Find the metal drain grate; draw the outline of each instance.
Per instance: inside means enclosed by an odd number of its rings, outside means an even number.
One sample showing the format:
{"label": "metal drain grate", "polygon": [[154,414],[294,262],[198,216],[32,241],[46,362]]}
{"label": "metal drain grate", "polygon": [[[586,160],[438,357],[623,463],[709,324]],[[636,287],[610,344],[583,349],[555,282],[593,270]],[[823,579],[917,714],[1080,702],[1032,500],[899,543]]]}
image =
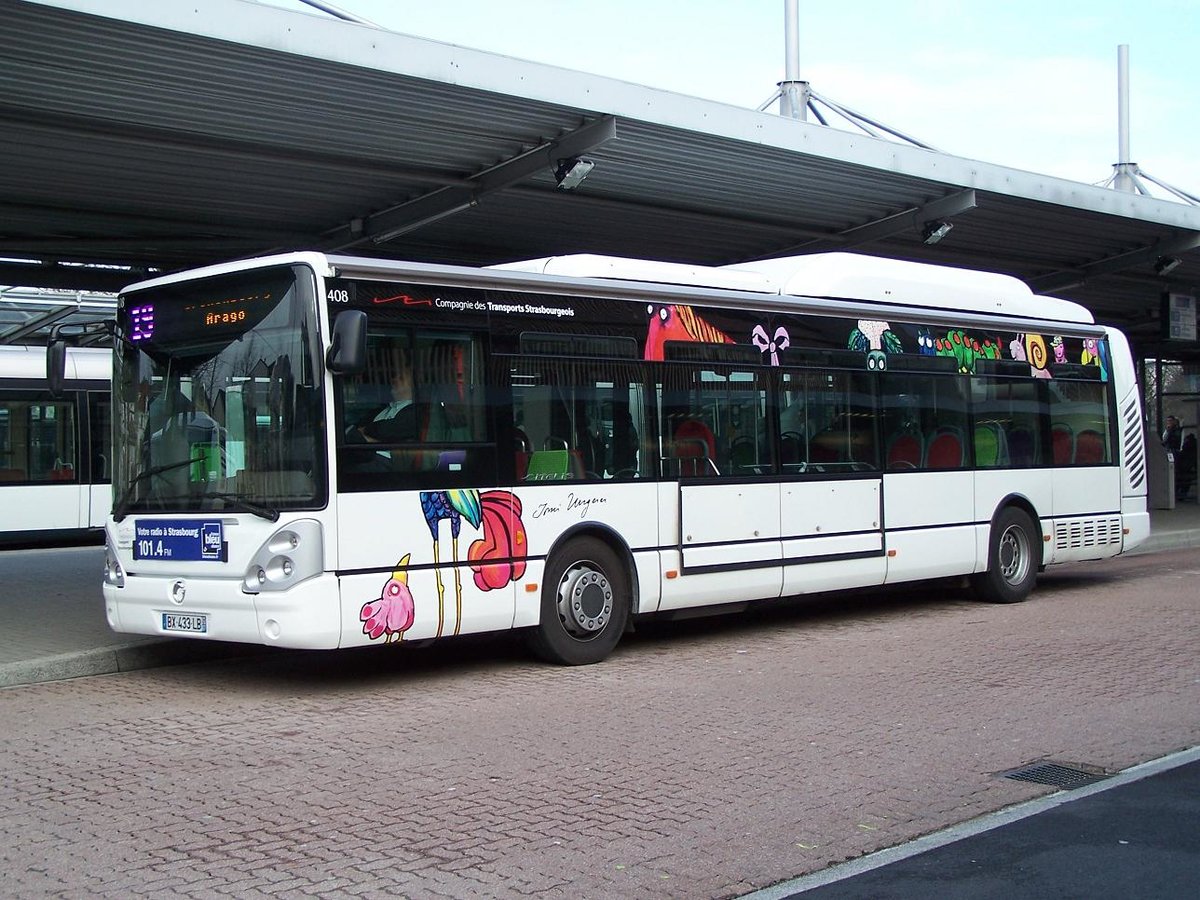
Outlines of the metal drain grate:
{"label": "metal drain grate", "polygon": [[1099,769],[1091,770],[1068,764],[1051,762],[1040,762],[1005,773],[1002,776],[1010,779],[1058,787],[1064,790],[1069,790],[1089,785],[1104,780],[1109,776]]}

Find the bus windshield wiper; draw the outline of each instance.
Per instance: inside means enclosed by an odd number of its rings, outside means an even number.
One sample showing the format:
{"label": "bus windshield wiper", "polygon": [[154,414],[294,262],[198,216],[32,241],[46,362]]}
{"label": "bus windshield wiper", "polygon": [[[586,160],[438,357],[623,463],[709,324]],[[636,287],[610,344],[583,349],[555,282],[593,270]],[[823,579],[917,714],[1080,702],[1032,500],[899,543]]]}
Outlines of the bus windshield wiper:
{"label": "bus windshield wiper", "polygon": [[271,507],[254,503],[232,493],[224,492],[208,492],[203,495],[204,497],[224,500],[237,508],[273,522],[277,521],[280,516],[279,511]]}
{"label": "bus windshield wiper", "polygon": [[206,456],[200,456],[154,466],[136,474],[131,480],[122,495],[114,505],[113,512],[114,521],[119,522],[123,520],[127,514],[127,506],[137,485],[145,479],[188,465],[206,461]]}

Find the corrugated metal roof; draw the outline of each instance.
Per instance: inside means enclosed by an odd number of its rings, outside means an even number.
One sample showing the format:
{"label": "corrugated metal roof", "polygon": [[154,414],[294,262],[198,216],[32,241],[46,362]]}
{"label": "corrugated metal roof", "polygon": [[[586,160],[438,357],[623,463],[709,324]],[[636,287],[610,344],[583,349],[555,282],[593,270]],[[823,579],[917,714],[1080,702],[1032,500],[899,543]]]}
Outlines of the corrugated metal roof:
{"label": "corrugated metal roof", "polygon": [[[423,261],[475,264],[584,252],[716,265],[846,245],[842,232],[899,215],[901,230],[852,247],[855,251],[1004,272],[1046,290],[1081,281],[1060,294],[1089,306],[1100,320],[1127,328],[1143,349],[1153,353],[1161,293],[1168,288],[1192,293],[1200,273],[1200,209],[1013,170],[620,82],[237,0],[152,4],[120,0],[0,0],[0,255],[172,269],[283,248],[319,248],[346,240],[348,226],[444,186],[460,188],[482,172],[612,115],[617,137],[586,152],[597,165],[581,188],[556,191],[550,163],[503,189],[478,196],[478,205],[384,242],[358,244],[352,252]],[[952,218],[954,230],[937,246],[922,244],[917,208],[974,189],[974,207]],[[1154,260],[1165,253],[1184,260],[1166,279],[1153,273]],[[27,283],[65,283],[61,270],[42,268]],[[26,270],[0,265],[0,282]]]}

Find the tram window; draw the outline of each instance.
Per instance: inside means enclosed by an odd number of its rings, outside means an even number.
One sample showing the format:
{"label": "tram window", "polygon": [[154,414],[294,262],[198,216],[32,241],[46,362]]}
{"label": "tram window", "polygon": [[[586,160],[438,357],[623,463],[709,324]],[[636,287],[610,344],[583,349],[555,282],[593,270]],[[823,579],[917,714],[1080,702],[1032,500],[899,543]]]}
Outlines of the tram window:
{"label": "tram window", "polygon": [[93,391],[88,393],[88,442],[91,466],[90,478],[93,483],[111,482],[112,441],[111,394]]}
{"label": "tram window", "polygon": [[77,481],[77,436],[74,404],[63,401],[44,401],[2,393],[0,397],[0,481],[27,482]]}

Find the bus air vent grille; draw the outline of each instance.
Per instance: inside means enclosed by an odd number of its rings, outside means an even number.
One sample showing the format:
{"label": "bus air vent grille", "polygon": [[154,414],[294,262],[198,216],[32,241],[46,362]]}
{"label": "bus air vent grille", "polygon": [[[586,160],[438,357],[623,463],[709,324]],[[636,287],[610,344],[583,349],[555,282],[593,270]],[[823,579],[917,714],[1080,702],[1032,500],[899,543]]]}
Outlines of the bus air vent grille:
{"label": "bus air vent grille", "polygon": [[1057,550],[1080,549],[1099,546],[1118,545],[1122,542],[1122,526],[1120,516],[1094,519],[1080,519],[1055,523],[1055,546]]}
{"label": "bus air vent grille", "polygon": [[1123,412],[1125,440],[1124,451],[1124,460],[1130,489],[1136,490],[1142,488],[1146,478],[1146,456],[1140,419],[1141,414],[1138,400],[1135,398],[1125,405]]}
{"label": "bus air vent grille", "polygon": [[1083,767],[1065,763],[1047,762],[1040,762],[1002,774],[1004,778],[1053,786],[1066,790],[1082,787],[1104,780],[1109,776],[1099,767]]}

